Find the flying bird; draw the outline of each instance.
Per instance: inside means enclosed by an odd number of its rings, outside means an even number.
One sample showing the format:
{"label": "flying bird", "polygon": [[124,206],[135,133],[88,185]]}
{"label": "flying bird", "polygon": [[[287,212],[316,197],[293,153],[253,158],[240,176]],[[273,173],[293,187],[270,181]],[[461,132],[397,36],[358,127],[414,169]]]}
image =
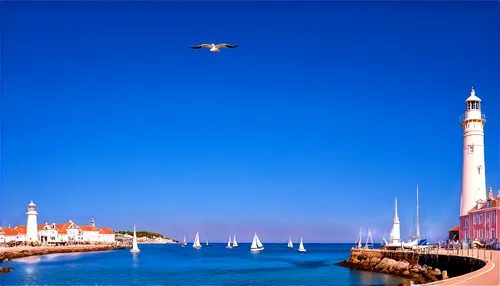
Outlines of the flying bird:
{"label": "flying bird", "polygon": [[220,48],[237,48],[238,46],[239,45],[234,45],[223,43],[216,45],[212,43],[213,44],[203,44],[195,46],[192,46],[189,48],[194,49],[209,48],[210,50],[210,52],[220,52]]}

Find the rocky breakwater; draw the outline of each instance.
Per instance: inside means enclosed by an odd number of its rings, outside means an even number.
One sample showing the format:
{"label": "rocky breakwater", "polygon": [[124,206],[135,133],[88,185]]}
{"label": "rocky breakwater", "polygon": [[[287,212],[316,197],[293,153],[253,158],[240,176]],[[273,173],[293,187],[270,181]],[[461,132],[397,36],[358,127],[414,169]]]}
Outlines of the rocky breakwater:
{"label": "rocky breakwater", "polygon": [[[42,255],[61,253],[81,252],[104,251],[111,250],[124,249],[124,247],[117,247],[109,245],[73,245],[71,246],[43,247],[0,247],[0,262],[7,260],[24,257]],[[0,274],[12,271],[12,268],[0,268]]]}
{"label": "rocky breakwater", "polygon": [[394,251],[367,249],[351,249],[350,258],[335,265],[363,270],[391,274],[407,278],[416,283],[426,283],[448,278],[448,273],[435,267],[436,265],[430,263],[426,264],[418,264],[421,259],[421,254],[416,252],[400,251]]}
{"label": "rocky breakwater", "polygon": [[428,283],[446,278],[446,271],[442,271],[436,268],[424,265],[412,265],[407,261],[397,261],[393,259],[385,257],[382,258],[378,257],[359,257],[362,259],[354,258],[337,263],[337,265],[358,269],[376,272],[391,274],[408,278],[416,283]]}

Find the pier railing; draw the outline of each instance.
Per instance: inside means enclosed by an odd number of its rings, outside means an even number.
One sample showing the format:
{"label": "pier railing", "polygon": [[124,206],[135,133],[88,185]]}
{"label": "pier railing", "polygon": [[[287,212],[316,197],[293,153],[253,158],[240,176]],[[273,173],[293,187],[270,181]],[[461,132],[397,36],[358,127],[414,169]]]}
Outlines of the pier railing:
{"label": "pier railing", "polygon": [[364,252],[368,251],[372,252],[379,252],[389,258],[393,258],[400,257],[398,258],[407,257],[403,260],[410,261],[417,259],[414,254],[431,255],[440,255],[457,256],[473,258],[485,261],[486,262],[493,260],[493,252],[494,250],[486,248],[470,248],[454,247],[451,245],[442,248],[438,246],[426,247],[424,248],[395,250],[375,249],[365,249],[361,248],[359,249],[355,248],[350,251],[360,250]]}

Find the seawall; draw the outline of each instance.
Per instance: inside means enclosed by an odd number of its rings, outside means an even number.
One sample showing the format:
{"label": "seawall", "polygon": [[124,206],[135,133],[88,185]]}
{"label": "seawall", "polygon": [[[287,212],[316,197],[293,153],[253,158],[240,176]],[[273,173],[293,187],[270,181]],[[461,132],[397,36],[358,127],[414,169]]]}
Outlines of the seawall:
{"label": "seawall", "polygon": [[72,245],[70,246],[63,246],[47,247],[49,246],[35,247],[28,246],[22,247],[0,247],[0,262],[8,259],[12,259],[31,256],[52,254],[59,253],[83,252],[102,251],[111,250],[124,249],[124,247],[118,247],[110,245]]}
{"label": "seawall", "polygon": [[449,255],[441,253],[436,250],[434,253],[428,252],[383,250],[375,249],[352,249],[350,253],[350,259],[341,262],[336,265],[358,269],[377,272],[392,274],[408,278],[417,283],[428,283],[462,275],[478,270],[485,266],[486,262],[478,258]]}

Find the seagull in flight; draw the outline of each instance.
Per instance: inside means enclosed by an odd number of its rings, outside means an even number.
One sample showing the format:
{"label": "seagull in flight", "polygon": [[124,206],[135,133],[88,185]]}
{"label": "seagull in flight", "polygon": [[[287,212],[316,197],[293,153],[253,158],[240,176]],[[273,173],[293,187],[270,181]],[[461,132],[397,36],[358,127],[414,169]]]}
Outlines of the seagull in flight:
{"label": "seagull in flight", "polygon": [[194,49],[209,48],[210,50],[210,52],[220,52],[220,48],[236,48],[239,46],[237,45],[233,45],[225,43],[223,43],[216,45],[212,43],[213,44],[201,44],[196,46],[192,46],[189,48]]}

